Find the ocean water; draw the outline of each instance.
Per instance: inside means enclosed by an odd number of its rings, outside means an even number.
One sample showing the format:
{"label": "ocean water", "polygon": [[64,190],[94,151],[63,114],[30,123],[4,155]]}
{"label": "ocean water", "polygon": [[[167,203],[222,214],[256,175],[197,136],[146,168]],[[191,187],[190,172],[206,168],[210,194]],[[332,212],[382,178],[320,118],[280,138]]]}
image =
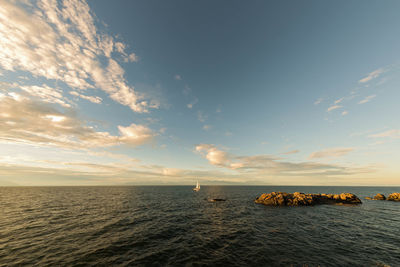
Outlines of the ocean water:
{"label": "ocean water", "polygon": [[[346,187],[313,187],[203,186],[200,192],[193,192],[190,186],[128,186],[120,187],[0,187],[0,266],[146,266],[400,266],[400,203],[385,201],[367,201],[363,197],[383,193],[400,192],[400,188]],[[269,207],[253,203],[254,199],[262,193],[272,191],[319,193],[331,193],[352,192],[361,198],[364,204],[357,206],[339,206],[325,205],[310,207]],[[227,198],[226,202],[209,203],[206,198]]]}

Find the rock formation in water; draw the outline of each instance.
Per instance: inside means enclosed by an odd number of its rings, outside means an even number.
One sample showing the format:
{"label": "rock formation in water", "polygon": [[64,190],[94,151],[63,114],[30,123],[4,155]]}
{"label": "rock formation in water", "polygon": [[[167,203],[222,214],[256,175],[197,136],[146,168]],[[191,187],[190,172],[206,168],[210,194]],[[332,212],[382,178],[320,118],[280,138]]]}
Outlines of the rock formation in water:
{"label": "rock formation in water", "polygon": [[389,195],[387,199],[389,201],[400,201],[400,193],[393,193]]}
{"label": "rock formation in water", "polygon": [[382,194],[379,193],[377,194],[373,197],[365,197],[365,199],[370,200],[386,200],[386,197]]}
{"label": "rock formation in water", "polygon": [[270,193],[264,193],[254,201],[257,203],[272,206],[310,206],[320,204],[362,204],[361,200],[355,195],[350,193],[334,194],[308,194],[297,192],[293,193],[279,192],[274,192]]}
{"label": "rock formation in water", "polygon": [[376,200],[386,200],[386,197],[382,194],[379,193],[375,195],[373,199]]}

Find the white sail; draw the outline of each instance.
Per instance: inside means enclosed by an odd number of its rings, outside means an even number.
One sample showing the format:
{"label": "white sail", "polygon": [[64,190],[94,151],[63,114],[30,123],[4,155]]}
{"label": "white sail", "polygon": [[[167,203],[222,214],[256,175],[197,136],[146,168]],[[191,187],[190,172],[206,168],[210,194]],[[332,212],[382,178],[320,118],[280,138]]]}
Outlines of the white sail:
{"label": "white sail", "polygon": [[200,189],[200,185],[198,181],[197,180],[196,187],[192,189],[195,191],[199,191]]}

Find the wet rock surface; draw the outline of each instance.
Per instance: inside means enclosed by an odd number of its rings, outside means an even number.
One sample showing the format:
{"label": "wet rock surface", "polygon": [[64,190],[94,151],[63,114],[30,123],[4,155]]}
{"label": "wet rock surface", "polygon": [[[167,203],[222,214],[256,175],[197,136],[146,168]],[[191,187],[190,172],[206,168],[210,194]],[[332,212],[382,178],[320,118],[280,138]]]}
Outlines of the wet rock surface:
{"label": "wet rock surface", "polygon": [[270,206],[310,206],[322,204],[362,204],[361,200],[355,195],[351,193],[333,194],[308,194],[297,192],[293,193],[279,192],[273,192],[269,193],[264,193],[254,201],[257,203],[262,204]]}
{"label": "wet rock surface", "polygon": [[400,193],[393,193],[389,195],[387,199],[389,201],[400,201]]}
{"label": "wet rock surface", "polygon": [[382,194],[379,193],[375,195],[373,199],[376,200],[386,200],[386,197]]}

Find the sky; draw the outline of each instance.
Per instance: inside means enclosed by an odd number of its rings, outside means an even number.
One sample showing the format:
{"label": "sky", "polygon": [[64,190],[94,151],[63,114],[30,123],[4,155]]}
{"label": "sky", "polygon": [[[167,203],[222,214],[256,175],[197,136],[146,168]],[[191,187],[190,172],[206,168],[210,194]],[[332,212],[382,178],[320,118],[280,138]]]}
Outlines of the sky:
{"label": "sky", "polygon": [[149,0],[145,1],[13,0],[0,0],[0,185],[194,185],[197,180],[203,185],[354,185],[387,186],[400,185],[400,32],[399,1],[342,0],[338,1],[313,0],[295,1],[219,1]]}

